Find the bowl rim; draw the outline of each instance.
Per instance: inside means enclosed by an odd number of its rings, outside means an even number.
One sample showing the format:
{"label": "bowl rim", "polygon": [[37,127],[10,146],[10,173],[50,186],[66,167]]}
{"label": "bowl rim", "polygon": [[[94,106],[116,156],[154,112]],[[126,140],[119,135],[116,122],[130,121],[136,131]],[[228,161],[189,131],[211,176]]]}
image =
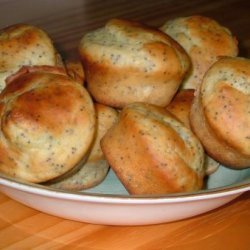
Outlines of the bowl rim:
{"label": "bowl rim", "polygon": [[183,202],[197,200],[201,200],[215,198],[243,193],[244,192],[250,191],[250,177],[248,177],[244,180],[237,183],[231,185],[194,192],[190,192],[161,195],[139,195],[117,194],[106,194],[96,193],[84,191],[67,191],[59,189],[52,187],[44,186],[40,184],[29,183],[21,180],[17,180],[14,178],[0,174],[0,191],[1,189],[1,185],[7,187],[35,195],[44,196],[57,199],[73,200],[78,201],[92,202],[103,203],[103,202],[110,203],[162,203]]}

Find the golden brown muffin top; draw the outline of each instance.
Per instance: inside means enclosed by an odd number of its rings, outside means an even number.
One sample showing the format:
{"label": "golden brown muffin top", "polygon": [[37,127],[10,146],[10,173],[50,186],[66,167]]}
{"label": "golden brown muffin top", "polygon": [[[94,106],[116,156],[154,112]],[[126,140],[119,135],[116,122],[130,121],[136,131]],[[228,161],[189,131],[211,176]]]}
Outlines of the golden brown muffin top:
{"label": "golden brown muffin top", "polygon": [[161,28],[161,30],[168,34],[180,44],[186,51],[190,57],[192,62],[192,70],[185,80],[183,84],[183,88],[196,88],[196,86],[200,84],[203,77],[205,73],[212,64],[221,56],[237,56],[238,52],[238,43],[236,39],[228,29],[212,19],[204,16],[194,15],[195,16],[181,17],[177,18],[167,21]]}
{"label": "golden brown muffin top", "polygon": [[5,84],[4,81],[6,77],[16,72],[23,66],[43,65],[56,66],[60,64],[58,54],[55,49],[52,41],[45,31],[37,27],[31,25],[23,24],[17,24],[5,28],[0,31],[0,91],[4,88]]}
{"label": "golden brown muffin top", "polygon": [[95,113],[92,101],[89,95],[85,89],[65,75],[43,71],[43,70],[27,72],[12,80],[0,95],[0,106],[1,126],[0,149],[1,155],[0,168],[1,172],[26,180],[33,182],[41,182],[58,176],[66,172],[75,166],[84,156],[87,152],[93,139],[95,128]]}
{"label": "golden brown muffin top", "polygon": [[234,148],[246,155],[250,155],[250,86],[250,59],[240,58],[225,57],[215,63],[206,74],[201,86],[201,100],[205,116],[209,124],[213,129],[217,136]]}

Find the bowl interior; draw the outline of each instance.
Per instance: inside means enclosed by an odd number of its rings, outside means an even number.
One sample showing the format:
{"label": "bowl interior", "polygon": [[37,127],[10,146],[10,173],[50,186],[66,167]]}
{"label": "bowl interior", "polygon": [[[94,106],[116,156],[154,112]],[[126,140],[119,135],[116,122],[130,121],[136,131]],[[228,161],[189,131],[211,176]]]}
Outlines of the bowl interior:
{"label": "bowl interior", "polygon": [[[250,184],[250,168],[241,170],[236,170],[227,168],[223,166],[220,166],[218,170],[207,178],[205,181],[205,190],[209,191],[210,190],[221,188],[231,187],[239,185],[243,182],[249,182],[249,186]],[[128,193],[125,188],[122,184],[118,179],[115,174],[112,170],[110,170],[106,178],[102,183],[95,187],[84,191],[84,193],[93,193],[104,194],[127,195]]]}

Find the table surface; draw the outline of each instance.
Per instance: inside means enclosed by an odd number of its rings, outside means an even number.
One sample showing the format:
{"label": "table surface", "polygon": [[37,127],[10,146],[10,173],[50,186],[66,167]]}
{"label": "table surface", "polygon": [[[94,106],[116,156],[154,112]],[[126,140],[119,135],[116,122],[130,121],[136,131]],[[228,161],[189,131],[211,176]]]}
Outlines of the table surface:
{"label": "table surface", "polygon": [[[250,245],[250,191],[231,202],[217,209],[202,215],[181,221],[157,225],[127,227],[95,225],[67,220],[42,213],[17,202],[0,193],[0,249],[141,249],[168,249],[172,250],[179,249],[191,250],[200,249],[233,249],[248,250]],[[54,41],[56,46],[65,57],[75,56],[78,43],[85,32],[94,28],[102,26],[107,20],[113,17],[120,17],[140,21],[153,26],[160,26],[168,19],[179,16],[185,16],[199,14],[211,17],[230,29],[239,41],[240,55],[250,58],[250,19],[249,15],[250,1],[238,0],[215,1],[211,0],[164,0],[153,1],[145,0],[131,1],[121,0],[117,1],[97,0],[88,1],[80,0],[69,1],[63,0],[56,0],[52,1],[46,0],[41,1],[23,0],[0,0],[0,28],[16,23],[27,23],[40,26],[48,32]]]}

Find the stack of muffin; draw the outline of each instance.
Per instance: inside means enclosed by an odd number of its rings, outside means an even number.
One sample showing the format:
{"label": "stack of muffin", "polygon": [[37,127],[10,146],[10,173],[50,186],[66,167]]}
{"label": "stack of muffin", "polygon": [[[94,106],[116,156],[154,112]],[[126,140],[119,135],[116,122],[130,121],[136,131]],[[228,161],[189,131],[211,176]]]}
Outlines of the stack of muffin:
{"label": "stack of muffin", "polygon": [[167,21],[162,27],[153,28],[140,23],[118,19],[111,19],[105,26],[85,34],[79,44],[80,61],[63,61],[47,34],[39,28],[28,25],[16,25],[3,29],[0,35],[0,84],[2,91],[0,95],[0,109],[1,123],[0,150],[1,154],[0,167],[1,173],[26,181],[40,183],[67,190],[82,190],[98,184],[103,181],[111,167],[130,194],[164,194],[176,192],[192,192],[201,189],[204,183],[204,177],[214,172],[222,164],[229,168],[242,169],[250,166],[250,60],[238,56],[238,42],[229,30],[210,18],[199,16],[191,16]]}

